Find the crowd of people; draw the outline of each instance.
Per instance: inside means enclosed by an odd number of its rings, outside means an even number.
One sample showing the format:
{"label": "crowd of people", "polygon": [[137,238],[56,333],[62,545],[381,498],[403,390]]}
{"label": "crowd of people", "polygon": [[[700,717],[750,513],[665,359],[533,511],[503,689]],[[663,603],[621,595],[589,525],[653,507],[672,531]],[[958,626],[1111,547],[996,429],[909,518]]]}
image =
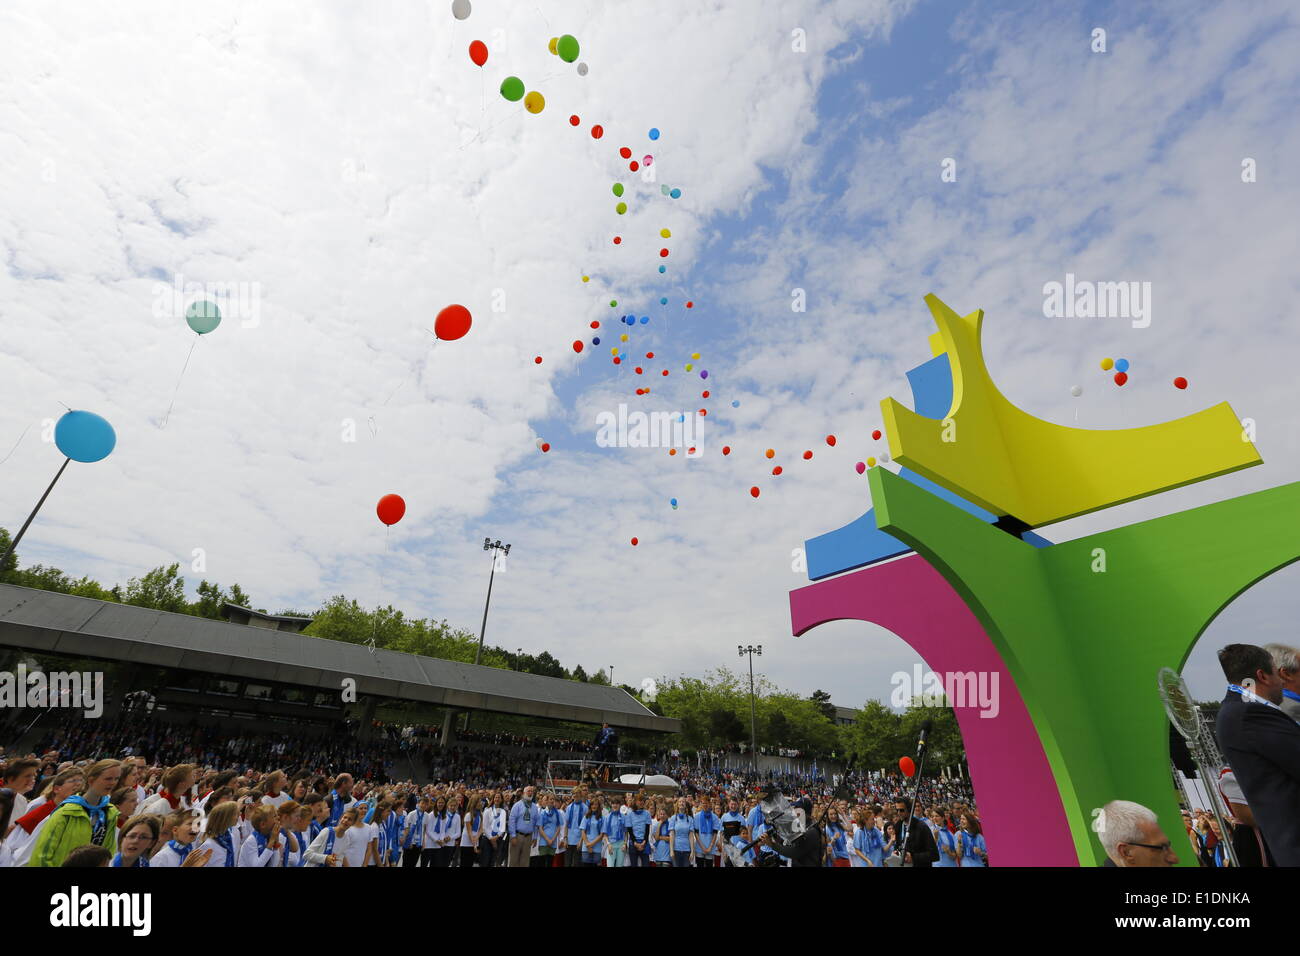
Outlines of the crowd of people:
{"label": "crowd of people", "polygon": [[[0,772],[5,788],[0,790],[0,866],[178,867],[183,866],[448,866],[781,866],[791,862],[764,839],[770,827],[759,797],[776,784],[728,774],[726,780],[697,778],[684,784],[679,794],[601,791],[598,785],[579,785],[563,794],[533,784],[484,788],[464,779],[432,784],[367,782],[345,772],[334,776],[206,768],[188,762],[164,768],[148,765],[143,757],[61,760],[62,752],[10,760]],[[788,780],[796,831],[822,830],[825,866],[878,867],[909,855],[916,865],[987,866],[988,852],[973,805],[966,799],[931,802],[926,812],[913,816],[906,796],[874,803],[872,796],[895,788],[881,781],[834,785],[822,779]]]}
{"label": "crowd of people", "polygon": [[[531,866],[894,866],[985,867],[991,859],[966,775],[925,778],[913,797],[914,782],[892,774],[761,773],[692,761],[670,750],[650,769],[672,775],[675,788],[632,788],[590,778],[549,790],[545,746],[564,758],[569,740],[480,733],[446,748],[406,728],[381,727],[367,738],[259,733],[228,735],[198,725],[179,727],[154,720],[69,721],[46,732],[44,755],[0,756],[0,866]],[[1283,646],[1228,645],[1218,655],[1229,684],[1215,729],[1226,763],[1218,779],[1227,830],[1212,813],[1187,810],[1182,821],[1193,854],[1204,866],[1300,866],[1300,654]],[[1099,834],[1109,866],[1173,866],[1179,857],[1154,812],[1136,803],[1116,799],[1102,808]],[[433,784],[394,779],[394,760],[415,750],[429,769]],[[606,757],[617,742],[606,727],[593,749]]]}

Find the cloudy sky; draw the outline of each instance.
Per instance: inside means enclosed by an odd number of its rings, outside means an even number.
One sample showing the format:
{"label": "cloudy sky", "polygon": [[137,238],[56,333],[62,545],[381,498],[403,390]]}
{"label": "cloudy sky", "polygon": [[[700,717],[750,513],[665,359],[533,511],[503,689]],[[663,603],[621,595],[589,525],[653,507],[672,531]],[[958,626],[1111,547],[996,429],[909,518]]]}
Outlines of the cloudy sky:
{"label": "cloudy sky", "polygon": [[[1300,447],[1294,411],[1300,205],[1298,19],[1292,4],[825,2],[619,4],[475,0],[468,20],[453,19],[450,3],[127,2],[106,6],[21,0],[0,11],[0,384],[0,523],[16,529],[60,463],[41,426],[69,406],[99,412],[116,426],[119,447],[104,463],[71,466],[22,545],[21,557],[113,583],[178,560],[188,581],[240,582],[260,607],[311,609],[338,592],[477,630],[490,566],[484,535],[514,545],[495,586],[487,641],[593,668],[613,666],[619,683],[737,664],[736,643],[763,643],[762,672],[802,694],[823,687],[845,705],[889,696],[891,674],[916,660],[900,639],[869,624],[838,623],[792,639],[787,593],[808,580],[791,566],[804,539],[847,523],[870,504],[854,463],[885,447],[870,440],[884,396],[911,402],[903,373],[928,357],[929,291],[962,313],[986,309],[984,347],[995,378],[1011,400],[1045,419],[1104,428],[1160,422],[1224,400],[1257,423],[1264,466],[1044,530],[1055,541],[1298,479]],[[1187,668],[1197,696],[1221,696],[1211,644],[1294,638],[1300,579],[1294,566],[1255,587],[1214,623]],[[658,448],[598,447],[596,417],[623,404],[641,411],[709,410],[696,460]],[[1151,320],[1045,318],[1043,284],[1066,277],[1152,283]],[[231,289],[221,327],[197,341],[182,318],[196,291]],[[450,302],[468,306],[475,322],[464,340],[437,343],[432,320]],[[536,116],[496,93],[507,74],[546,96]],[[586,76],[546,50],[561,32],[580,39]],[[373,508],[390,491],[406,498],[407,517],[386,533]],[[1103,355],[1129,358],[1131,382],[1120,390],[1096,366]],[[654,157],[652,180],[628,171],[621,147]],[[611,364],[611,346],[635,356],[647,374]],[[466,54],[476,38],[491,50],[482,70]],[[614,182],[626,184],[627,215],[615,214]],[[769,446],[787,472],[770,477]]]}

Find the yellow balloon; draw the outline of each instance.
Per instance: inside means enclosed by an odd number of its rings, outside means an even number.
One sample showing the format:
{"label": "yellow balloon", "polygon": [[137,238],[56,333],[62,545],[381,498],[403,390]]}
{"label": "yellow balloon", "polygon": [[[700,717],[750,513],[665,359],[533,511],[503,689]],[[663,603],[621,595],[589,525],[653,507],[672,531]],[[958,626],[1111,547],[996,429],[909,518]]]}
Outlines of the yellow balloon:
{"label": "yellow balloon", "polygon": [[528,93],[524,99],[524,105],[528,112],[535,114],[542,112],[545,106],[545,100],[542,94],[536,91]]}
{"label": "yellow balloon", "polygon": [[692,353],[691,359],[695,360],[699,360],[700,358],[700,353],[696,352],[698,353]]}
{"label": "yellow balloon", "polygon": [[584,274],[581,278],[583,283],[589,282],[590,277]]}
{"label": "yellow balloon", "polygon": [[612,347],[611,350],[612,355],[618,355],[619,351],[618,347]]}
{"label": "yellow balloon", "polygon": [[553,55],[558,55],[558,51],[557,47],[558,41],[558,37],[552,37],[549,41],[548,46],[549,52]]}
{"label": "yellow balloon", "polygon": [[661,237],[666,239],[671,237],[671,231],[667,228],[663,228],[660,232]]}
{"label": "yellow balloon", "polygon": [[1113,367],[1114,363],[1112,358],[1107,357],[1102,359],[1100,364],[1101,370],[1109,370]]}
{"label": "yellow balloon", "polygon": [[693,370],[693,365],[689,363],[685,365],[685,371],[689,372]]}
{"label": "yellow balloon", "polygon": [[866,462],[869,467],[875,467],[878,461],[873,457],[869,457]]}
{"label": "yellow balloon", "polygon": [[628,335],[626,334],[622,334],[620,338],[620,341],[625,342],[629,341],[628,340]]}

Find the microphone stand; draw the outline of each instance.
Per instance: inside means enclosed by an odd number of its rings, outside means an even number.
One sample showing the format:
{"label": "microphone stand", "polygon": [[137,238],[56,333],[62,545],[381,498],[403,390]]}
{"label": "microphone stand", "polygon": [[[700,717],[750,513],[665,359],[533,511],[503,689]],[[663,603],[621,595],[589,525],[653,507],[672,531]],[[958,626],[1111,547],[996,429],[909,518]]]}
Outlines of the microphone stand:
{"label": "microphone stand", "polygon": [[923,739],[918,749],[918,755],[919,759],[915,776],[915,784],[912,798],[910,805],[909,819],[905,821],[900,839],[901,845],[898,852],[905,866],[907,850],[906,852],[907,837],[911,829],[912,820],[916,819],[917,804],[925,760],[928,749],[928,739]]}

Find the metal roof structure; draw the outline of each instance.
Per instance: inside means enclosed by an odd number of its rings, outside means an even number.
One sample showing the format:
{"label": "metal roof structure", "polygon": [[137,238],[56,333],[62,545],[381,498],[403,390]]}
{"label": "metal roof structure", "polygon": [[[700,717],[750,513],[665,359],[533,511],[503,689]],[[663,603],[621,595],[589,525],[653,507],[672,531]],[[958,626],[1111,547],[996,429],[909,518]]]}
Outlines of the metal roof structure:
{"label": "metal roof structure", "polygon": [[477,710],[662,732],[680,732],[680,721],[658,716],[620,688],[541,676],[414,655],[314,637],[0,583],[0,645],[39,652],[241,677],[340,691],[346,678],[355,679],[357,695],[415,701],[465,710]]}

